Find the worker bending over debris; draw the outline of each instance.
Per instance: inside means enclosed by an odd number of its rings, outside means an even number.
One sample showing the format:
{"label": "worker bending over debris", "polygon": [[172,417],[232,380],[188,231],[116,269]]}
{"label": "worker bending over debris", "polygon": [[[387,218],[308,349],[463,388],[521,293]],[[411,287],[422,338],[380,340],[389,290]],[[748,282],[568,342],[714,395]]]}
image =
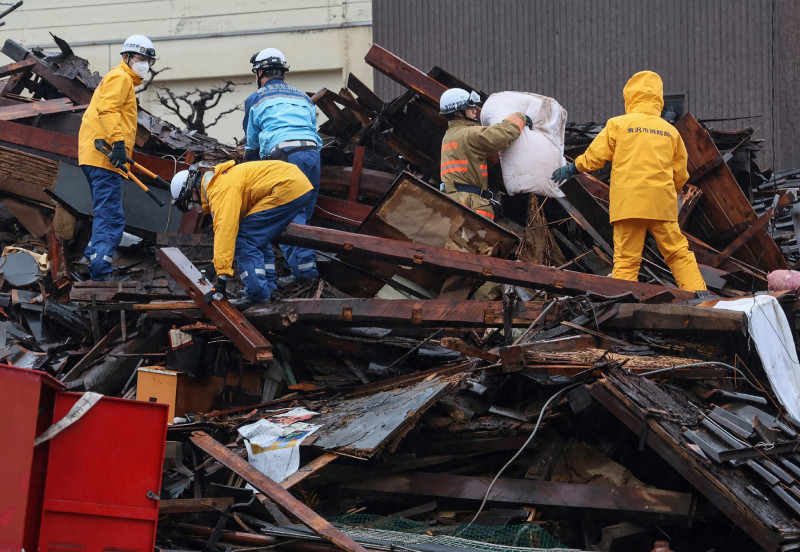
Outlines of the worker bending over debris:
{"label": "worker bending over debris", "polygon": [[612,161],[609,213],[613,231],[613,278],[637,282],[646,234],[649,230],[655,240],[680,289],[705,293],[706,286],[698,267],[694,254],[689,250],[688,241],[679,228],[677,193],[681,191],[688,179],[686,148],[677,129],[660,116],[664,105],[662,78],[652,71],[641,71],[632,76],[623,89],[626,114],[609,119],[605,127],[592,142],[583,155],[578,156],[573,163],[560,167],[553,172],[552,181],[561,182],[580,172],[594,171],[603,167],[607,161]]}
{"label": "worker bending over debris", "polygon": [[[257,77],[258,90],[245,100],[244,129],[246,137],[245,156],[246,160],[281,160],[297,165],[313,186],[312,200],[307,203],[305,209],[297,213],[294,223],[305,224],[313,216],[320,184],[321,161],[320,157],[321,139],[317,132],[316,117],[316,108],[305,93],[284,82],[284,75],[289,69],[284,53],[275,48],[267,48],[251,56],[252,71]],[[307,248],[290,245],[280,245],[281,250],[291,271],[290,276],[276,277],[274,255],[272,251],[267,252],[267,278],[270,286],[288,287],[302,281],[312,280],[318,277],[315,251]]]}
{"label": "worker bending over debris", "polygon": [[452,88],[445,91],[440,98],[440,113],[448,119],[448,129],[443,138],[441,154],[441,190],[457,202],[490,219],[495,219],[495,209],[492,203],[497,204],[488,188],[488,170],[489,158],[504,149],[521,135],[524,125],[533,128],[532,119],[521,112],[512,114],[497,124],[486,127],[481,126],[479,115],[480,97],[475,91],[469,92],[459,88]]}
{"label": "worker bending over debris", "polygon": [[271,253],[271,243],[313,198],[313,187],[303,173],[294,165],[280,161],[257,161],[237,165],[231,160],[204,171],[195,167],[178,172],[172,179],[171,191],[176,207],[185,212],[190,210],[193,202],[200,202],[204,214],[211,214],[213,219],[214,241],[213,262],[216,274],[212,290],[204,296],[208,303],[214,298],[225,298],[228,279],[233,275],[234,257],[247,296],[233,303],[241,309],[269,300],[271,291],[264,264]]}
{"label": "worker bending over debris", "polygon": [[[122,200],[121,180],[128,158],[132,155],[137,129],[137,104],[134,88],[140,84],[156,59],[156,53],[152,43],[146,36],[132,35],[124,43],[121,49],[122,61],[106,74],[94,92],[90,103],[83,116],[79,134],[78,161],[90,185],[93,216],[91,238],[85,249],[91,280],[111,279],[113,255],[121,240],[125,225],[125,217]],[[113,146],[108,156],[94,147],[96,139],[102,139]]]}

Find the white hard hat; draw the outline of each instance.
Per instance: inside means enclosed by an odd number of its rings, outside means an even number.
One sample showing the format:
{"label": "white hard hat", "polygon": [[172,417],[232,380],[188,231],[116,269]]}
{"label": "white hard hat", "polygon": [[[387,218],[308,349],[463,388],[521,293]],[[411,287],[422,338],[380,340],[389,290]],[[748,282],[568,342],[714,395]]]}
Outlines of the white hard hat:
{"label": "white hard hat", "polygon": [[452,88],[445,91],[440,98],[440,114],[444,115],[453,113],[464,110],[469,107],[481,105],[480,97],[475,91],[469,92],[460,88]]}
{"label": "white hard hat", "polygon": [[275,48],[266,48],[251,56],[250,62],[254,73],[260,69],[266,70],[271,74],[282,74],[289,70],[289,66],[283,53],[279,50]]}
{"label": "white hard hat", "polygon": [[175,174],[171,181],[170,185],[170,189],[172,197],[177,200],[181,194],[187,182],[189,174],[189,170],[182,170]]}
{"label": "white hard hat", "polygon": [[173,204],[180,210],[187,213],[191,208],[193,197],[193,190],[197,185],[199,171],[193,166],[188,170],[182,170],[175,174],[170,183],[170,189],[173,200]]}
{"label": "white hard hat", "polygon": [[132,35],[126,39],[119,54],[132,53],[143,55],[155,60],[156,58],[156,52],[153,44],[151,40],[145,36],[141,35]]}

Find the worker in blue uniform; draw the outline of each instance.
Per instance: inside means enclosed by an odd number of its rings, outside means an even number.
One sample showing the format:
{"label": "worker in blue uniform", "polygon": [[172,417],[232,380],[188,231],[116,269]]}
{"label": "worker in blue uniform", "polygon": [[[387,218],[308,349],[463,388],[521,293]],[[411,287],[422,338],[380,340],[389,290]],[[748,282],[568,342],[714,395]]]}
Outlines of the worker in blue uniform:
{"label": "worker in blue uniform", "polygon": [[[253,55],[250,60],[259,88],[246,99],[243,126],[246,135],[245,156],[246,160],[281,160],[296,165],[305,175],[313,186],[312,199],[303,211],[299,212],[293,222],[305,225],[314,212],[320,184],[320,152],[322,141],[316,129],[316,108],[305,93],[284,82],[284,75],[289,69],[284,55],[279,49],[267,48]],[[270,285],[289,286],[301,281],[311,280],[318,277],[315,251],[303,247],[280,245],[281,249],[292,274],[281,278],[276,277],[274,254],[265,252],[266,260],[265,268]]]}

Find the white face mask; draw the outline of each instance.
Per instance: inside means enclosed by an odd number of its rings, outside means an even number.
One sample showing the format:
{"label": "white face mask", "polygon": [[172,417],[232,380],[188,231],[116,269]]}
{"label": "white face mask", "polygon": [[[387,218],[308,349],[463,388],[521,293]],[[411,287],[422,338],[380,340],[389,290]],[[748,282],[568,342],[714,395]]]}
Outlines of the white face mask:
{"label": "white face mask", "polygon": [[150,67],[150,63],[146,61],[140,61],[134,63],[130,66],[133,71],[142,79],[146,76],[148,72]]}

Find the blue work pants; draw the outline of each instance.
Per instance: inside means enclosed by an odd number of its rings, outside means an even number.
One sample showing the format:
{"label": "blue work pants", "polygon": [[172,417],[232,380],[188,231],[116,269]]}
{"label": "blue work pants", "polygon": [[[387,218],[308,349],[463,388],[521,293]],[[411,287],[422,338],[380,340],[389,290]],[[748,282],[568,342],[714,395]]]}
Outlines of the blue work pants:
{"label": "blue work pants", "polygon": [[[315,196],[312,190],[302,196],[286,204],[249,215],[241,220],[235,246],[235,258],[240,276],[248,298],[254,301],[263,301],[269,299],[272,291],[276,289],[274,265],[274,254],[271,248],[271,243],[295,218]],[[272,258],[273,266],[271,277],[266,268],[268,256]]]}
{"label": "blue work pants", "polygon": [[85,254],[89,261],[89,272],[92,280],[102,280],[112,272],[112,258],[121,240],[125,225],[125,215],[123,209],[121,182],[121,174],[103,168],[85,165],[81,167],[89,183],[92,197],[92,210],[93,214],[91,238],[85,250]]}
{"label": "blue work pants", "polygon": [[[319,192],[321,167],[320,155],[318,150],[293,151],[291,148],[287,148],[287,161],[298,167],[310,181],[313,187],[312,194],[304,209],[299,212],[291,222],[299,224],[306,224],[311,218],[315,209]],[[316,264],[316,255],[314,250],[302,247],[280,244],[280,248],[293,275],[299,280],[308,280],[319,276]],[[274,254],[270,248],[269,253],[265,252],[266,270],[272,274],[268,279],[276,281],[275,262]]]}

